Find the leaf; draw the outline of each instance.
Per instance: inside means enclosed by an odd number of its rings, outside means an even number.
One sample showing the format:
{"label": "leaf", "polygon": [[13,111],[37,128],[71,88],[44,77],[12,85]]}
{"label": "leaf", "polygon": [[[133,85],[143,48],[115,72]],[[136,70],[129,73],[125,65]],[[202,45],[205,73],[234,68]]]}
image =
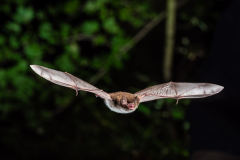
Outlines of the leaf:
{"label": "leaf", "polygon": [[45,22],[41,24],[39,28],[39,36],[43,39],[47,40],[48,42],[52,44],[52,43],[56,42],[55,41],[53,37],[53,31],[51,23],[47,22]]}
{"label": "leaf", "polygon": [[111,18],[107,18],[103,23],[103,26],[106,31],[110,33],[114,34],[118,33],[120,29],[119,28],[119,27],[116,22],[114,17],[109,17]]}
{"label": "leaf", "polygon": [[28,61],[22,60],[18,62],[18,63],[14,68],[18,69],[16,70],[22,72],[26,72],[29,68],[29,66],[27,62]]}
{"label": "leaf", "polygon": [[191,100],[189,99],[181,99],[179,102],[184,105],[187,106],[190,104]]}
{"label": "leaf", "polygon": [[6,28],[10,31],[14,31],[13,32],[17,33],[21,32],[21,26],[17,23],[13,22],[9,22],[6,24]]}
{"label": "leaf", "polygon": [[105,36],[103,35],[98,35],[93,39],[93,43],[96,45],[101,45],[105,44],[107,40]]}
{"label": "leaf", "polygon": [[80,51],[80,49],[78,45],[76,44],[78,43],[74,43],[69,46],[69,50],[70,50],[74,58],[77,59],[77,56]]}
{"label": "leaf", "polygon": [[99,25],[97,21],[87,21],[82,25],[81,29],[82,28],[83,33],[90,35],[92,35],[92,34],[97,32],[98,30],[99,32]]}
{"label": "leaf", "polygon": [[67,3],[65,5],[64,10],[66,13],[71,15],[75,13],[79,10],[80,5],[78,0],[71,0],[67,1]]}
{"label": "leaf", "polygon": [[88,1],[87,1],[84,7],[84,11],[88,13],[92,13],[96,12],[99,8],[100,7],[96,5],[94,1],[90,0]]}
{"label": "leaf", "polygon": [[190,123],[187,121],[186,120],[183,124],[183,127],[185,131],[188,131],[190,127]]}
{"label": "leaf", "polygon": [[23,6],[19,6],[17,9],[17,11],[14,15],[13,17],[16,22],[23,23],[27,23],[31,21],[34,17],[34,12],[33,8],[30,7],[26,8]]}
{"label": "leaf", "polygon": [[11,9],[9,4],[7,4],[1,3],[0,8],[1,11],[7,13],[11,12]]}
{"label": "leaf", "polygon": [[[92,61],[91,64],[92,67],[97,69],[101,67],[103,64],[103,60],[104,58],[99,56],[95,56]],[[105,63],[105,65],[106,65],[106,64]]]}
{"label": "leaf", "polygon": [[40,113],[43,118],[47,118],[47,119],[52,117],[52,113],[50,111],[46,110],[44,110],[42,109]]}
{"label": "leaf", "polygon": [[69,36],[69,33],[71,29],[71,26],[68,24],[65,23],[61,24],[61,30],[60,28],[61,35],[62,37],[66,37]]}
{"label": "leaf", "polygon": [[89,14],[92,14],[100,10],[102,10],[108,1],[109,0],[98,0],[92,1],[94,0],[90,0],[88,1],[87,1],[84,7],[84,11]]}
{"label": "leaf", "polygon": [[64,54],[60,56],[56,59],[56,64],[59,66],[60,70],[65,71],[70,73],[74,73],[76,69],[76,68],[69,57],[69,56],[68,54]]}
{"label": "leaf", "polygon": [[[11,80],[11,82],[16,89],[14,95],[15,93],[16,98],[17,98],[21,101],[25,103],[28,103],[29,99],[32,94],[33,88],[34,88],[34,84],[35,84],[33,80],[25,76],[21,75],[18,74],[18,72],[14,72],[13,69],[11,72],[11,69],[8,73],[8,76]],[[14,75],[18,75],[17,77]]]}
{"label": "leaf", "polygon": [[171,114],[172,112],[172,117],[177,120],[182,120],[186,117],[185,116],[184,110],[183,110],[178,107],[175,107],[173,108]]}
{"label": "leaf", "polygon": [[0,70],[0,80],[1,78],[0,85],[1,87],[0,88],[2,88],[2,89],[6,87],[7,82],[6,81],[6,72],[4,70]]}
{"label": "leaf", "polygon": [[27,45],[24,49],[24,51],[28,58],[32,60],[37,59],[41,59],[43,55],[43,53],[42,49],[39,44],[35,43],[34,43]]}
{"label": "leaf", "polygon": [[132,20],[130,21],[132,25],[136,28],[138,28],[142,26],[144,22],[143,21],[142,19],[132,18]]}
{"label": "leaf", "polygon": [[77,43],[73,43],[69,45],[66,45],[65,50],[66,51],[65,54],[67,54],[71,55],[72,58],[76,60],[78,60],[80,51],[80,48]]}
{"label": "leaf", "polygon": [[4,45],[5,43],[5,37],[2,35],[0,35],[0,45]]}
{"label": "leaf", "polygon": [[150,116],[151,112],[151,111],[146,105],[142,104],[140,104],[138,108],[138,111],[142,113],[147,116]]}
{"label": "leaf", "polygon": [[[176,104],[176,100],[174,99],[168,98],[164,100],[167,102],[165,103],[170,104]],[[181,101],[180,99],[179,101]]]}
{"label": "leaf", "polygon": [[131,16],[128,16],[132,14],[132,12],[131,8],[124,8],[120,10],[119,13],[119,18],[123,21],[128,21],[130,17],[131,19]]}
{"label": "leaf", "polygon": [[15,49],[19,48],[19,44],[20,46],[19,42],[15,36],[10,36],[9,38],[9,42],[12,48]]}
{"label": "leaf", "polygon": [[157,109],[161,109],[162,108],[165,101],[164,99],[158,99],[156,103],[155,104],[155,108]]}
{"label": "leaf", "polygon": [[45,16],[45,14],[41,11],[40,11],[36,13],[36,17],[40,20],[43,20]]}

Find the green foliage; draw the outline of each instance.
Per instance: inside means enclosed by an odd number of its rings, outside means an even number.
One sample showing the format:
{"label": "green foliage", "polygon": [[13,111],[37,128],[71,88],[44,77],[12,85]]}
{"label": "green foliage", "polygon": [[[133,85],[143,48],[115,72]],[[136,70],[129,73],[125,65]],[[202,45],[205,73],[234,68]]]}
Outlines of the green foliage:
{"label": "green foliage", "polygon": [[151,115],[151,111],[146,105],[142,104],[141,103],[138,109],[138,111],[143,113],[144,115],[149,116]]}
{"label": "green foliage", "polygon": [[21,26],[17,23],[12,22],[8,22],[6,25],[6,29],[9,29],[7,30],[11,31],[18,33],[21,32]]}
{"label": "green foliage", "polygon": [[114,17],[111,17],[107,18],[105,21],[104,19],[103,26],[106,31],[106,32],[110,33],[115,34],[119,33],[120,30],[118,25],[117,25],[116,21]]}
{"label": "green foliage", "polygon": [[[52,127],[46,125],[51,122],[55,127],[57,122],[56,116],[61,115],[68,108],[72,106],[73,112],[71,117],[75,119],[73,123],[67,120],[76,130],[89,134],[94,134],[91,130],[97,127],[109,129],[119,134],[119,127],[108,120],[115,114],[109,111],[105,114],[106,118],[103,118],[98,109],[104,106],[102,105],[97,108],[93,107],[88,110],[89,106],[98,106],[97,100],[85,93],[80,93],[83,103],[76,102],[75,93],[53,85],[45,81],[32,72],[29,65],[36,64],[69,72],[82,78],[87,79],[101,68],[108,70],[112,67],[122,69],[125,57],[119,53],[120,48],[129,40],[129,35],[125,34],[125,28],[121,27],[123,20],[116,18],[120,11],[126,9],[122,2],[103,0],[88,1],[85,3],[76,0],[64,1],[60,3],[55,3],[54,1],[44,2],[40,5],[36,1],[22,0],[18,1],[1,2],[0,9],[3,18],[1,22],[0,43],[0,62],[1,66],[0,73],[0,87],[1,85],[0,97],[1,107],[0,105],[1,121],[9,123],[17,123],[21,121],[19,128],[18,126],[3,129],[3,135],[1,141],[4,145],[9,145],[16,149],[14,152],[20,154],[23,158],[31,157],[31,155],[25,155],[18,151],[22,148],[13,145],[18,140],[5,141],[11,137],[8,133],[15,136],[24,130],[24,134],[32,132],[34,136],[43,136],[48,141],[42,142],[34,142],[39,144],[39,149],[47,145],[54,143],[65,143],[77,133],[66,135],[60,130],[58,134],[54,133],[59,129],[52,131],[53,136],[51,141],[45,133],[49,133]],[[142,19],[142,15],[149,15],[153,12],[146,13],[143,11],[137,16],[132,13],[128,15],[134,21],[150,20],[148,16]],[[86,42],[94,45],[82,54],[81,49]],[[80,118],[85,112],[91,114],[85,117],[87,123],[79,122],[85,120]],[[143,4],[140,3],[131,3],[133,8],[137,8]],[[23,146],[28,144],[32,147],[33,143],[28,140],[23,145]],[[34,148],[29,148],[25,146],[25,149],[34,152]],[[132,21],[128,21],[131,27],[135,27]],[[87,117],[95,119],[93,124]],[[123,150],[128,150],[127,144]],[[97,145],[94,141],[91,145]],[[95,140],[89,137],[88,140]],[[90,144],[86,143],[85,148]],[[98,50],[98,52],[93,52],[93,50]],[[90,52],[93,56],[88,55]],[[16,117],[11,120],[12,116]],[[87,70],[83,69],[87,66]],[[110,147],[107,143],[106,147]],[[76,124],[81,123],[84,125]],[[102,134],[99,130],[98,133]]]}
{"label": "green foliage", "polygon": [[97,21],[87,21],[83,23],[82,28],[82,32],[86,34],[90,34],[91,35],[99,31],[99,25]]}
{"label": "green foliage", "polygon": [[98,35],[94,38],[93,43],[96,45],[103,45],[107,42],[107,38],[103,35]]}
{"label": "green foliage", "polygon": [[13,18],[16,22],[21,23],[29,23],[34,17],[34,10],[30,7],[24,7],[20,5],[20,6],[17,7],[17,11],[16,12],[13,16]]}
{"label": "green foliage", "polygon": [[80,5],[81,5],[79,1],[77,0],[72,0],[67,2],[66,3],[64,9],[65,13],[71,15],[75,14],[75,12],[76,14],[78,10]]}
{"label": "green foliage", "polygon": [[[92,78],[96,78],[103,73],[107,73],[96,85],[105,91],[123,90],[132,83],[133,87],[127,91],[132,92],[136,91],[143,87],[158,83],[160,78],[155,80],[156,73],[139,71],[141,67],[153,66],[152,68],[160,67],[159,65],[147,60],[150,56],[151,46],[147,46],[148,52],[141,51],[134,56],[121,50],[141,28],[157,14],[151,1],[141,1],[135,0],[129,1],[91,0],[86,1],[74,0],[65,0],[60,2],[52,0],[46,1],[20,0],[16,1],[2,0],[0,4],[1,21],[0,30],[0,113],[1,135],[0,142],[4,149],[0,157],[2,159],[42,159],[46,157],[54,159],[96,159],[108,157],[119,159],[173,159],[185,159],[189,154],[187,150],[187,141],[178,137],[171,137],[170,125],[173,129],[176,124],[181,123],[182,127],[179,132],[186,132],[189,128],[189,124],[185,120],[185,108],[190,101],[180,100],[179,105],[175,106],[176,100],[162,100],[141,104],[135,114],[123,115],[109,111],[100,98],[95,98],[92,94],[80,91],[78,97],[75,96],[75,91],[52,84],[34,73],[28,65],[35,64],[59,70],[66,71],[86,81]],[[206,31],[209,27],[196,13],[196,17],[181,13],[181,18]],[[137,58],[141,56],[145,57],[138,62]],[[136,66],[136,71],[130,70]]]}

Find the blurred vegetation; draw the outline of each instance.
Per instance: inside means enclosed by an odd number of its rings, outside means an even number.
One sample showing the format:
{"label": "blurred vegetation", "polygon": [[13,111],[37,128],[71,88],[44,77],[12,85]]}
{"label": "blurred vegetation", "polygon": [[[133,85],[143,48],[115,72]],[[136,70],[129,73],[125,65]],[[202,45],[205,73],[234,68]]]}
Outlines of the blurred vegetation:
{"label": "blurred vegetation", "polygon": [[[180,100],[178,105],[174,105],[177,101],[169,99],[150,102],[141,104],[138,110],[132,114],[123,115],[112,112],[104,105],[103,101],[90,93],[82,92],[76,98],[75,91],[55,85],[43,79],[32,71],[29,65],[36,64],[62,71],[66,71],[84,80],[89,81],[107,92],[112,92],[120,90],[134,92],[155,84],[162,83],[162,62],[164,38],[164,20],[159,24],[137,44],[131,43],[133,38],[140,30],[160,13],[165,10],[165,1],[140,1],[134,0],[130,1],[90,0],[86,1],[80,0],[65,0],[61,1],[49,0],[38,1],[28,0],[1,0],[0,5],[1,20],[0,29],[0,128],[1,159],[41,159],[45,158],[70,159],[95,159],[99,158],[114,159],[188,159],[189,155],[188,147],[189,139],[187,132],[190,126],[185,119],[185,107],[191,102],[187,100]],[[229,2],[222,0],[205,1],[195,0],[187,3],[177,11],[177,23],[175,41],[173,72],[173,81],[194,81],[198,74],[198,66],[208,53],[212,34],[219,15]],[[131,50],[127,52],[121,48],[127,44],[133,45]]]}

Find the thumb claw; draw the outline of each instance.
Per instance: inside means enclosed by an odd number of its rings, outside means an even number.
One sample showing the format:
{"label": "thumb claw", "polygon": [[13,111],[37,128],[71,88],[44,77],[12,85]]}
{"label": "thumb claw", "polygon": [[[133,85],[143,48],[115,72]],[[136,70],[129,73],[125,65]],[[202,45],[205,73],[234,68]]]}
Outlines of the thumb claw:
{"label": "thumb claw", "polygon": [[178,100],[180,99],[177,99],[176,106],[178,104]]}

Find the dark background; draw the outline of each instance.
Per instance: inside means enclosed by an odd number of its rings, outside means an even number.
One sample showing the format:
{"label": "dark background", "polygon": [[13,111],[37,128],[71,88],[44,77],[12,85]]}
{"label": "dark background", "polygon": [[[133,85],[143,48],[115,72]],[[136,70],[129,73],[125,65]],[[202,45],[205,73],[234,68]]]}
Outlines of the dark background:
{"label": "dark background", "polygon": [[[0,5],[0,130],[1,159],[84,159],[184,159],[190,159],[190,137],[189,132],[190,124],[186,119],[185,112],[191,100],[180,100],[178,105],[175,105],[176,101],[171,99],[158,100],[141,104],[135,112],[130,114],[118,114],[110,111],[104,104],[102,99],[96,98],[93,94],[80,91],[79,96],[75,97],[75,91],[52,84],[34,73],[28,65],[37,64],[54,69],[68,72],[86,81],[107,92],[125,91],[134,93],[139,90],[155,84],[164,83],[162,68],[165,39],[165,20],[162,21],[136,44],[132,44],[132,48],[126,51],[121,50],[141,29],[166,8],[166,1],[141,1],[137,0],[123,1],[97,0],[93,1],[73,0],[58,1],[52,0],[35,1],[31,0],[1,0]],[[206,79],[201,79],[205,64],[209,58],[213,36],[218,20],[231,1],[225,0],[190,0],[178,9],[175,40],[172,81],[191,82],[201,82]],[[230,128],[229,133],[235,133]]]}

